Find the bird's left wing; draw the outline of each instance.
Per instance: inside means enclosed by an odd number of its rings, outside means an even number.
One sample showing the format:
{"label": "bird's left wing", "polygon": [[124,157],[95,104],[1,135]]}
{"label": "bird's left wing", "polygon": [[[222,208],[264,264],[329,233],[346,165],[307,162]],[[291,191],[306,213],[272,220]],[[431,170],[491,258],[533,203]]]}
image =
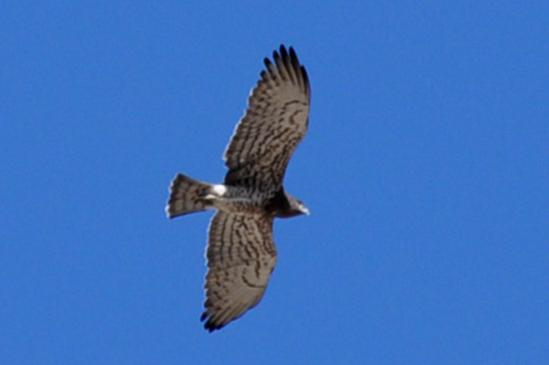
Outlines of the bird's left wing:
{"label": "bird's left wing", "polygon": [[229,170],[225,179],[225,183],[231,185],[243,185],[267,192],[277,191],[281,185],[287,165],[297,145],[305,135],[307,130],[310,100],[310,86],[306,70],[300,63],[294,50],[290,47],[288,52],[285,47],[281,45],[280,52],[273,52],[274,63],[268,59],[264,60],[266,69],[261,72],[261,77],[249,98],[247,111],[237,126],[233,136],[227,147],[224,157]]}
{"label": "bird's left wing", "polygon": [[242,315],[249,309],[258,304],[263,295],[276,262],[276,252],[272,237],[272,230],[273,218],[261,215],[237,214],[220,211],[215,214],[210,224],[208,245],[206,254],[208,265],[205,288],[206,292],[205,310],[201,318],[205,322],[204,327],[211,332],[222,327]]}

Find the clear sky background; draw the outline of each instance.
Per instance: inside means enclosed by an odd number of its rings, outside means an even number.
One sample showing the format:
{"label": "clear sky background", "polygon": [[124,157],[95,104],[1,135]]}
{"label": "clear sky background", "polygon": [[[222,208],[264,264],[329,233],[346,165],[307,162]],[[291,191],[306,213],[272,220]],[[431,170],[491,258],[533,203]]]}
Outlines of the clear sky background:
{"label": "clear sky background", "polygon": [[[546,364],[549,360],[549,189],[549,3],[545,1],[304,2],[288,1],[195,2],[83,1],[30,2],[6,1],[0,9],[0,364]],[[310,131],[291,162],[286,180],[288,190],[306,202],[313,215],[275,222],[275,235],[280,259],[262,304],[217,333],[207,334],[199,320],[203,301],[204,249],[210,212],[169,221],[164,214],[168,185],[178,171],[207,181],[220,182],[225,172],[221,156],[267,56],[282,43],[294,46],[310,75],[313,90]]]}

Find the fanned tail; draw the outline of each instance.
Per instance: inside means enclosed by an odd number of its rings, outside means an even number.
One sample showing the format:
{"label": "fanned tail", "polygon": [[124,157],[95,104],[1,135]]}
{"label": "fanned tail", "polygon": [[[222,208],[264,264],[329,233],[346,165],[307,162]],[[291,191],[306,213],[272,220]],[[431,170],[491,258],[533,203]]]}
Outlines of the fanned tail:
{"label": "fanned tail", "polygon": [[177,174],[173,180],[170,187],[170,196],[165,210],[168,217],[172,218],[190,213],[202,211],[212,206],[210,202],[204,198],[211,190],[211,185],[206,183],[200,182],[193,179],[182,174]]}

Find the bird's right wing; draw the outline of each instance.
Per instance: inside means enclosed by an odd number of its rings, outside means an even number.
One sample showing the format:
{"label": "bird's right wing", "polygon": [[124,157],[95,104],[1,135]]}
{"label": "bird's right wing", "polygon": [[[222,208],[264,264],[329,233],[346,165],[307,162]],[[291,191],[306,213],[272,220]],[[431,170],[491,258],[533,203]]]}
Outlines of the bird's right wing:
{"label": "bird's right wing", "polygon": [[249,309],[258,304],[263,295],[276,262],[276,252],[272,237],[272,231],[273,217],[245,214],[236,214],[219,211],[212,219],[209,229],[209,240],[206,254],[208,265],[205,287],[206,293],[205,310],[200,320],[205,321],[204,327],[211,332],[222,327],[242,315]]}
{"label": "bird's right wing", "polygon": [[256,188],[263,191],[272,192],[278,191],[281,186],[287,165],[297,145],[303,138],[307,132],[310,98],[310,86],[306,70],[300,63],[294,50],[290,47],[288,52],[282,45],[279,52],[274,51],[273,56],[274,63],[265,58],[266,70],[261,72],[261,77],[249,98],[247,111],[237,126],[225,153],[224,158],[229,169],[224,182],[230,185],[243,185]]}

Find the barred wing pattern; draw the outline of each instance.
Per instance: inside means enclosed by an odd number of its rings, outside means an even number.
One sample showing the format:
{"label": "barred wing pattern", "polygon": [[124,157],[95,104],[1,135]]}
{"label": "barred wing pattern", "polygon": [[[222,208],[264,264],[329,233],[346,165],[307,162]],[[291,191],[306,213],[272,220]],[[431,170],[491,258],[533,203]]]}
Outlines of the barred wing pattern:
{"label": "barred wing pattern", "polygon": [[273,218],[265,215],[238,214],[219,211],[214,215],[209,228],[209,240],[206,254],[208,263],[208,270],[205,287],[206,292],[205,311],[202,315],[201,320],[205,321],[205,328],[211,331],[221,328],[259,303],[263,295],[276,261],[276,253],[272,235]]}
{"label": "barred wing pattern", "polygon": [[224,158],[229,169],[225,179],[226,184],[247,186],[267,192],[276,192],[281,186],[287,165],[297,145],[307,132],[310,97],[310,87],[308,78],[305,68],[301,66],[294,50],[290,47],[288,52],[285,47],[281,45],[279,54],[276,50],[273,54],[274,64],[267,57],[264,61],[267,69],[261,72],[261,77],[249,98],[247,111],[237,126],[234,134],[226,150]]}

